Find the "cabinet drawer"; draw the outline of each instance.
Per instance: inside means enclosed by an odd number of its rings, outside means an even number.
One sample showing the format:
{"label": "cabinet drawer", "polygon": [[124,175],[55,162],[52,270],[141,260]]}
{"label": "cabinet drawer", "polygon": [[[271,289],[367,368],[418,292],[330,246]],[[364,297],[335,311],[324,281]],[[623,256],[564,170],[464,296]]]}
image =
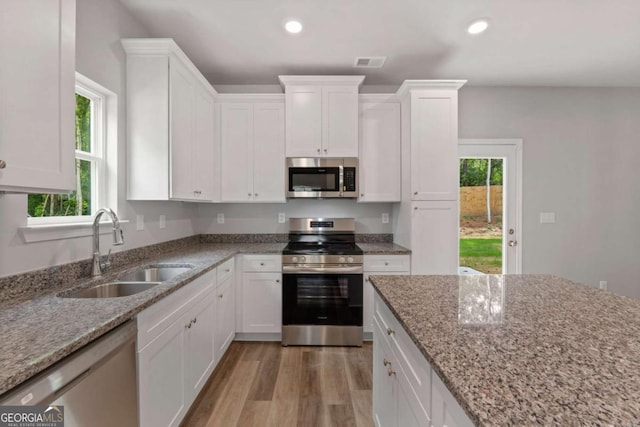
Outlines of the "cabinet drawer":
{"label": "cabinet drawer", "polygon": [[282,255],[244,255],[242,267],[243,272],[281,272],[282,268]]}
{"label": "cabinet drawer", "polygon": [[226,280],[234,274],[234,266],[235,268],[234,257],[226,261],[217,267],[217,284],[220,285]]}
{"label": "cabinet drawer", "polygon": [[195,298],[207,291],[213,289],[216,283],[216,271],[215,269],[207,273],[170,295],[147,308],[137,315],[138,336],[137,341],[137,349],[141,350],[181,316],[189,307],[189,303]]}
{"label": "cabinet drawer", "polygon": [[387,272],[400,271],[409,273],[410,269],[410,255],[366,255],[364,257],[363,270],[367,272]]}
{"label": "cabinet drawer", "polygon": [[395,317],[376,292],[374,307],[374,316],[383,331],[383,335],[391,348],[409,383],[418,396],[421,403],[428,413],[430,411],[431,391],[431,370],[428,362]]}

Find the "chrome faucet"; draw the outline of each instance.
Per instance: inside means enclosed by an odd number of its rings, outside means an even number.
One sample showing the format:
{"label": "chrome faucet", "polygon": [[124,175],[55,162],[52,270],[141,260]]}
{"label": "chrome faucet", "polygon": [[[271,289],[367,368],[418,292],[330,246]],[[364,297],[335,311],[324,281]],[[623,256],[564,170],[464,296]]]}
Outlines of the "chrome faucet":
{"label": "chrome faucet", "polygon": [[111,249],[110,248],[105,261],[102,263],[99,246],[99,229],[100,219],[105,212],[110,216],[113,226],[113,245],[122,245],[124,242],[124,238],[123,231],[120,227],[120,223],[117,215],[111,208],[102,208],[96,212],[93,224],[93,251],[92,276],[100,276],[110,264]]}

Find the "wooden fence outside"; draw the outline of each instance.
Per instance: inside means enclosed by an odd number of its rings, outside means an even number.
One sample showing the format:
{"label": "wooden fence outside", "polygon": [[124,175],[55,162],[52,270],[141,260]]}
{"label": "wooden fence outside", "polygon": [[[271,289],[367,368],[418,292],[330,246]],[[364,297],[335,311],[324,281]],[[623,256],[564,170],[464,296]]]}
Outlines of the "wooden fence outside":
{"label": "wooden fence outside", "polygon": [[[460,187],[460,216],[467,216],[486,215],[487,211],[486,202],[486,196],[487,186],[475,186],[473,187]],[[492,215],[501,214],[502,212],[503,198],[503,190],[502,185],[492,185],[490,188],[490,199]]]}

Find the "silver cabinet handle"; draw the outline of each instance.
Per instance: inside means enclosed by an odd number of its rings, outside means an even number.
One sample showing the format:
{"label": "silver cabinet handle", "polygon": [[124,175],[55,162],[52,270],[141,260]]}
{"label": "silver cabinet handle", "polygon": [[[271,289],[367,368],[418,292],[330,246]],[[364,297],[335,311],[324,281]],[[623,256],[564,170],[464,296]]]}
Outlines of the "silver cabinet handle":
{"label": "silver cabinet handle", "polygon": [[260,266],[264,266],[264,263],[262,262],[260,262]]}
{"label": "silver cabinet handle", "polygon": [[0,160],[0,169],[4,169],[6,166],[7,165],[5,161],[4,160]]}
{"label": "silver cabinet handle", "polygon": [[280,280],[278,279],[276,279],[276,283],[280,283]]}
{"label": "silver cabinet handle", "polygon": [[326,149],[324,149],[324,153],[327,153],[329,151]]}
{"label": "silver cabinet handle", "polygon": [[258,193],[254,193],[254,196],[257,197],[258,197]]}
{"label": "silver cabinet handle", "polygon": [[396,375],[396,371],[394,371],[390,366],[388,369],[388,376]]}
{"label": "silver cabinet handle", "polygon": [[228,272],[226,273],[230,272],[230,269],[225,269],[225,272]]}
{"label": "silver cabinet handle", "polygon": [[365,282],[370,282],[370,280],[367,276],[367,278],[365,278]]}
{"label": "silver cabinet handle", "polygon": [[415,190],[414,195],[418,195],[418,191],[416,191]]}
{"label": "silver cabinet handle", "polygon": [[391,365],[391,362],[389,361],[385,358],[383,360],[383,365],[386,366]]}
{"label": "silver cabinet handle", "polygon": [[387,329],[387,333],[390,337],[390,335],[395,334],[395,332],[392,328],[388,327]]}
{"label": "silver cabinet handle", "polygon": [[186,327],[184,328],[190,329],[192,327],[192,323],[190,322],[184,326]]}
{"label": "silver cabinet handle", "polygon": [[317,149],[317,152],[320,153],[321,151],[321,149]]}
{"label": "silver cabinet handle", "polygon": [[218,297],[218,298],[222,299],[223,298],[223,294],[219,294]]}
{"label": "silver cabinet handle", "polygon": [[363,197],[364,197],[364,193],[361,193],[360,196]]}
{"label": "silver cabinet handle", "polygon": [[191,321],[195,324],[197,322],[197,318],[195,318]]}
{"label": "silver cabinet handle", "polygon": [[386,261],[384,262],[385,266],[388,266],[390,264]]}

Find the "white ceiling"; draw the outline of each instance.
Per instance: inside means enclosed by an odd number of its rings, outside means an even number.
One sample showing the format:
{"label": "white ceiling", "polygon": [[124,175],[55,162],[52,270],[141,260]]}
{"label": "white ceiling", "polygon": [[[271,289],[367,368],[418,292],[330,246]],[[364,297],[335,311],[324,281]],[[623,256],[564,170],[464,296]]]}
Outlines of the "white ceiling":
{"label": "white ceiling", "polygon": [[[149,29],[154,37],[172,37],[212,84],[278,84],[278,74],[362,74],[367,76],[364,83],[371,85],[400,85],[404,79],[467,79],[470,85],[583,86],[640,86],[640,0],[120,0]],[[356,69],[351,67],[356,56],[387,56],[383,69]],[[473,37],[466,34],[466,26],[478,17],[488,17],[492,25],[486,33]],[[292,17],[299,19],[304,25],[303,33],[294,36],[287,34],[282,27],[284,20]]]}

